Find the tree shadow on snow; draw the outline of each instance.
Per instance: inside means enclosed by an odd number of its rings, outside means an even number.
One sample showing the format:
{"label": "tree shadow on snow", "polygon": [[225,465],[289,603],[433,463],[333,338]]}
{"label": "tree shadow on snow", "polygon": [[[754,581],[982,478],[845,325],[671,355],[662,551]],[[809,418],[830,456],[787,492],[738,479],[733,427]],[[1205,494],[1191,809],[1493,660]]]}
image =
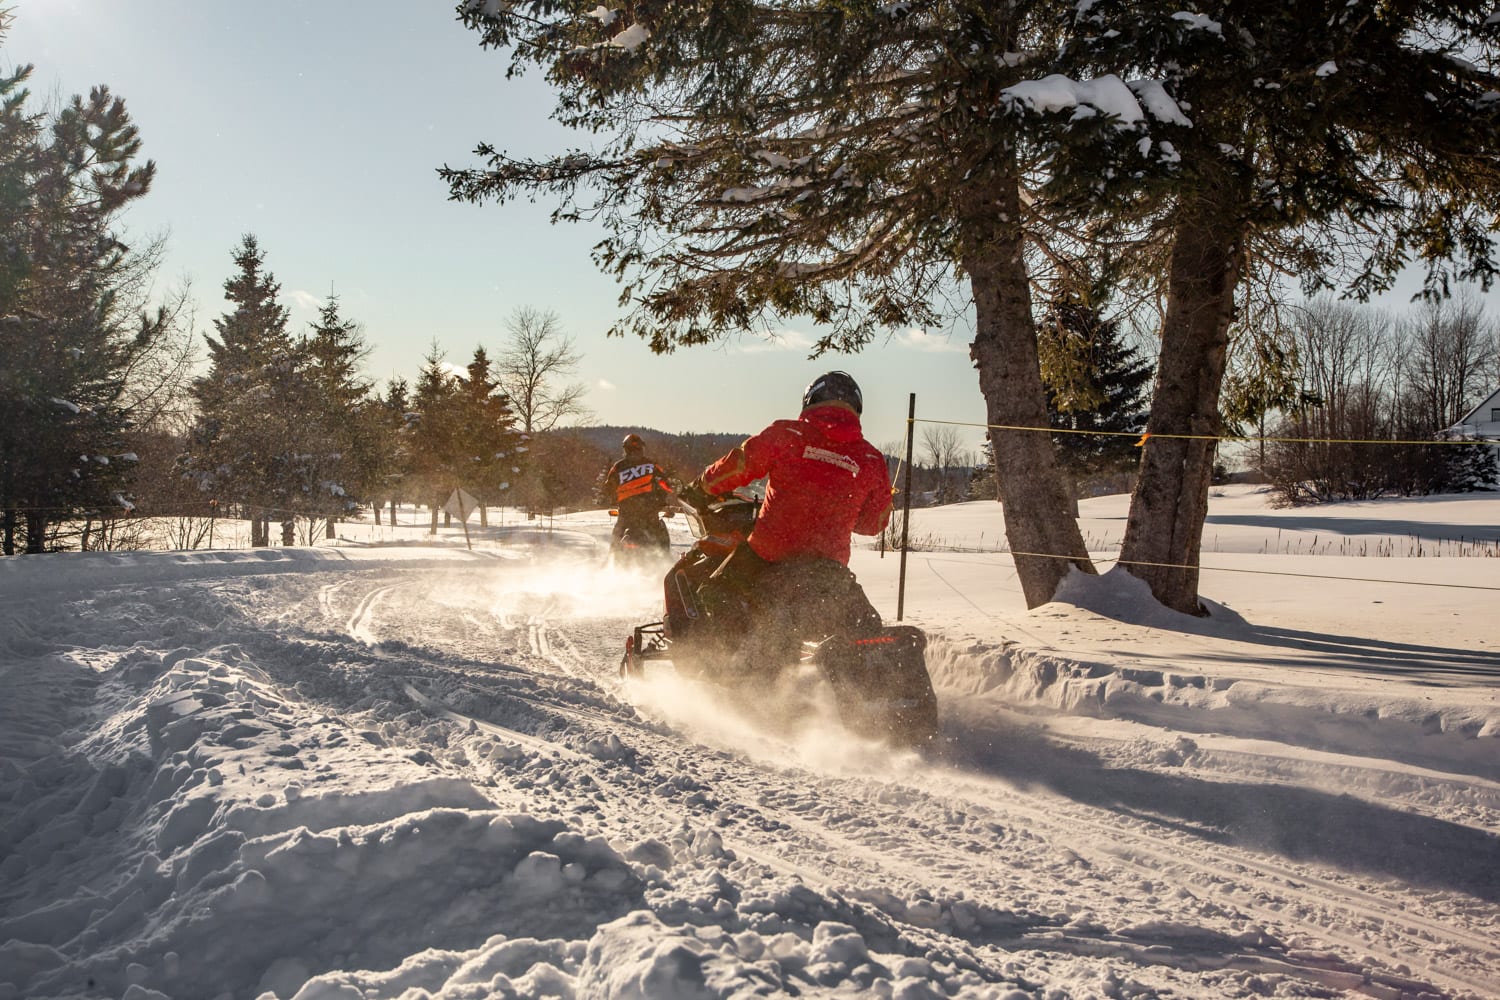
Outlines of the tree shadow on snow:
{"label": "tree shadow on snow", "polygon": [[[1500,652],[1414,644],[1248,623],[1226,638],[1263,647],[1267,652],[1254,654],[1256,664],[1305,668],[1311,667],[1421,679],[1436,685],[1469,685],[1489,679],[1500,681]],[[1173,659],[1178,653],[1153,653],[1147,648],[1131,654],[1144,662],[1153,658]],[[1242,663],[1246,652],[1236,647],[1223,653],[1220,658],[1229,663]],[[1216,655],[1207,651],[1194,654],[1197,659],[1212,661]],[[1278,648],[1290,651],[1284,657],[1272,652]],[[1309,659],[1309,651],[1318,658]]]}
{"label": "tree shadow on snow", "polygon": [[1144,820],[1208,841],[1269,852],[1291,859],[1382,876],[1425,887],[1457,891],[1500,904],[1500,836],[1447,821],[1393,809],[1346,795],[1299,787],[1213,780],[1112,766],[1091,751],[1054,744],[1040,731],[1001,723],[990,729],[953,733],[947,760],[957,768],[998,778],[1019,786],[1040,786],[1084,804]]}
{"label": "tree shadow on snow", "polygon": [[[1264,514],[1208,514],[1205,521],[1206,528],[1217,525],[1250,527],[1288,532],[1288,539],[1302,539],[1311,545],[1309,535],[1346,536],[1368,536],[1385,540],[1399,551],[1419,542],[1425,546],[1443,542],[1492,544],[1500,540],[1500,526],[1469,523],[1449,523],[1415,520],[1396,520],[1372,516],[1367,518],[1353,517],[1322,516],[1300,513],[1294,516]],[[1332,546],[1333,542],[1325,539],[1324,544]]]}

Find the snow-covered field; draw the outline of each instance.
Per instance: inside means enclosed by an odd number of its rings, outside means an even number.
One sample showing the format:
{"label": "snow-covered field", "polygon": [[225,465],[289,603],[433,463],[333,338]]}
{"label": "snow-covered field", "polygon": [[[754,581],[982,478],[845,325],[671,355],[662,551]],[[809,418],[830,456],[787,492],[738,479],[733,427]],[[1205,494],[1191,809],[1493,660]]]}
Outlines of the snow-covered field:
{"label": "snow-covered field", "polygon": [[[926,628],[942,714],[941,746],[921,757],[863,743],[822,717],[795,731],[755,725],[754,710],[679,679],[624,684],[615,670],[624,635],[659,609],[656,581],[601,568],[603,512],[478,529],[472,553],[455,527],[431,541],[419,529],[343,524],[339,544],[306,549],[68,555],[0,560],[0,998],[362,998],[871,996],[876,997],[1500,997],[1500,494],[1276,511],[1251,487],[1216,492],[1205,537],[1203,592],[1216,606],[1206,621],[1155,610],[1124,574],[1072,578],[1057,603],[1025,611],[994,503],[916,512],[906,573],[905,619]],[[895,617],[899,558],[860,549],[852,565],[889,621]],[[1124,527],[1125,497],[1084,502],[1084,533],[1106,562]]]}

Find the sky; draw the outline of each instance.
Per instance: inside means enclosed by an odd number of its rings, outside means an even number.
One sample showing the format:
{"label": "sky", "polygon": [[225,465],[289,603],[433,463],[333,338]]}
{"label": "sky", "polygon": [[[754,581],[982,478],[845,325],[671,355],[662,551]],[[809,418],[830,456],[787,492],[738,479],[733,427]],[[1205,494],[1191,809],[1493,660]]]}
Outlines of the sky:
{"label": "sky", "polygon": [[[483,51],[446,0],[376,0],[358,7],[305,0],[268,0],[252,4],[170,0],[9,0],[16,20],[0,54],[0,66],[34,63],[34,97],[66,97],[102,83],[124,99],[158,173],[151,193],[131,207],[125,225],[137,238],[166,233],[170,243],[159,283],[163,292],[189,277],[205,332],[228,308],[221,292],[242,234],[255,234],[290,309],[293,329],[304,329],[330,291],[338,295],[343,315],[362,324],[370,347],[368,374],[378,381],[414,376],[434,341],[461,367],[481,344],[493,356],[505,346],[505,320],[520,306],[555,312],[584,359],[578,373],[596,423],[646,426],[669,432],[753,432],[776,418],[795,415],[803,388],[822,371],[840,367],[854,375],[865,391],[865,435],[878,445],[902,440],[910,393],[918,394],[918,416],[982,423],[984,410],[964,331],[895,337],[860,354],[807,361],[810,326],[788,330],[779,345],[746,338],[724,346],[653,356],[641,341],[603,337],[618,315],[618,285],[595,269],[589,251],[602,234],[583,225],[549,225],[550,204],[469,205],[449,202],[437,167],[478,165],[471,151],[483,140],[514,153],[540,155],[586,141],[548,120],[552,93],[539,78],[506,81],[504,55]],[[971,430],[965,444],[976,448],[983,432]]]}
{"label": "sky", "polygon": [[[16,16],[0,64],[35,63],[34,95],[62,98],[103,82],[125,99],[158,172],[152,192],[129,210],[126,235],[169,239],[160,292],[191,280],[203,332],[228,308],[221,292],[242,234],[256,235],[290,309],[293,329],[304,329],[330,292],[338,294],[343,315],[362,324],[369,345],[368,374],[378,382],[413,377],[435,341],[460,368],[481,344],[493,356],[506,344],[505,322],[519,306],[554,312],[584,358],[578,373],[594,423],[652,427],[666,432],[751,432],[797,410],[802,389],[820,372],[839,367],[852,373],[864,389],[866,437],[883,448],[902,442],[910,394],[915,394],[917,418],[982,424],[986,414],[968,353],[969,329],[898,333],[856,355],[807,360],[812,324],[786,329],[775,343],[748,336],[717,346],[654,357],[641,341],[603,336],[619,316],[617,284],[597,271],[589,254],[602,233],[583,224],[550,225],[550,203],[476,206],[449,202],[437,167],[478,165],[471,151],[483,140],[517,155],[543,155],[588,142],[548,120],[553,94],[536,76],[506,81],[504,55],[487,51],[457,22],[449,0],[371,0],[354,16],[339,3],[269,0],[253,4],[166,0],[8,0]],[[1400,312],[1420,283],[1412,274],[1381,305]],[[982,429],[961,428],[963,446],[978,449]],[[1499,289],[1488,296],[1492,316],[1500,311]]]}
{"label": "sky", "polygon": [[[764,997],[990,1000],[1500,996],[1500,627],[1494,615],[1500,493],[1271,509],[1266,490],[1230,486],[1210,496],[1203,562],[1204,619],[1170,613],[1120,571],[1066,580],[1054,602],[1026,611],[1009,554],[995,550],[999,505],[987,501],[920,510],[906,578],[906,624],[923,628],[939,709],[939,740],[919,754],[889,748],[846,729],[826,699],[780,699],[769,685],[750,698],[656,668],[641,682],[616,671],[624,635],[659,612],[660,580],[601,568],[611,522],[603,511],[576,512],[548,525],[493,517],[469,551],[457,524],[431,539],[409,509],[405,528],[345,521],[336,544],[252,550],[221,532],[218,550],[67,553],[0,560],[0,1000],[380,1000],[502,998],[694,1000]],[[1127,496],[1082,500],[1080,524],[1105,570],[1122,532]],[[890,622],[899,560],[860,546],[850,566]]]}

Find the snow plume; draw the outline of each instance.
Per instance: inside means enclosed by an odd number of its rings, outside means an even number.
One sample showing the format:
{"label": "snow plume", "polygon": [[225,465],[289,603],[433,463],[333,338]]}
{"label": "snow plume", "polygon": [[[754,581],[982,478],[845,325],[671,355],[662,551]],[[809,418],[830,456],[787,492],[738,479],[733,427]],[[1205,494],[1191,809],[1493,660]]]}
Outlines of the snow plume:
{"label": "snow plume", "polygon": [[827,774],[890,774],[894,761],[916,761],[916,754],[890,749],[845,727],[831,692],[811,665],[787,669],[774,681],[736,686],[722,685],[683,676],[669,665],[648,666],[646,678],[627,681],[627,697],[642,711],[708,745],[785,765],[808,767]]}
{"label": "snow plume", "polygon": [[659,613],[661,567],[653,566],[637,569],[604,565],[592,554],[586,559],[561,557],[536,563],[528,572],[485,576],[484,581],[475,581],[471,572],[459,569],[439,577],[425,597],[431,604],[501,621],[524,620],[527,616],[566,620],[577,617],[614,617],[647,619]]}

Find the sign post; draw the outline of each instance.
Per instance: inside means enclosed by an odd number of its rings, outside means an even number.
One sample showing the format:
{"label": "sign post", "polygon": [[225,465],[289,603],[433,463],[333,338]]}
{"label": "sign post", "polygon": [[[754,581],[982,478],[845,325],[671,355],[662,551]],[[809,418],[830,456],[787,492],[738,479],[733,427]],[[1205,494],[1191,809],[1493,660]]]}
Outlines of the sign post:
{"label": "sign post", "polygon": [[467,519],[479,505],[477,499],[460,488],[455,489],[443,506],[443,510],[461,521],[463,528],[468,549],[472,551],[472,545],[467,526]]}
{"label": "sign post", "polygon": [[907,424],[905,477],[903,491],[903,513],[901,537],[901,546],[898,581],[898,599],[896,621],[902,621],[904,610],[904,595],[906,572],[911,502],[911,466],[913,454],[913,448],[915,405],[915,392],[909,394],[909,413]]}

